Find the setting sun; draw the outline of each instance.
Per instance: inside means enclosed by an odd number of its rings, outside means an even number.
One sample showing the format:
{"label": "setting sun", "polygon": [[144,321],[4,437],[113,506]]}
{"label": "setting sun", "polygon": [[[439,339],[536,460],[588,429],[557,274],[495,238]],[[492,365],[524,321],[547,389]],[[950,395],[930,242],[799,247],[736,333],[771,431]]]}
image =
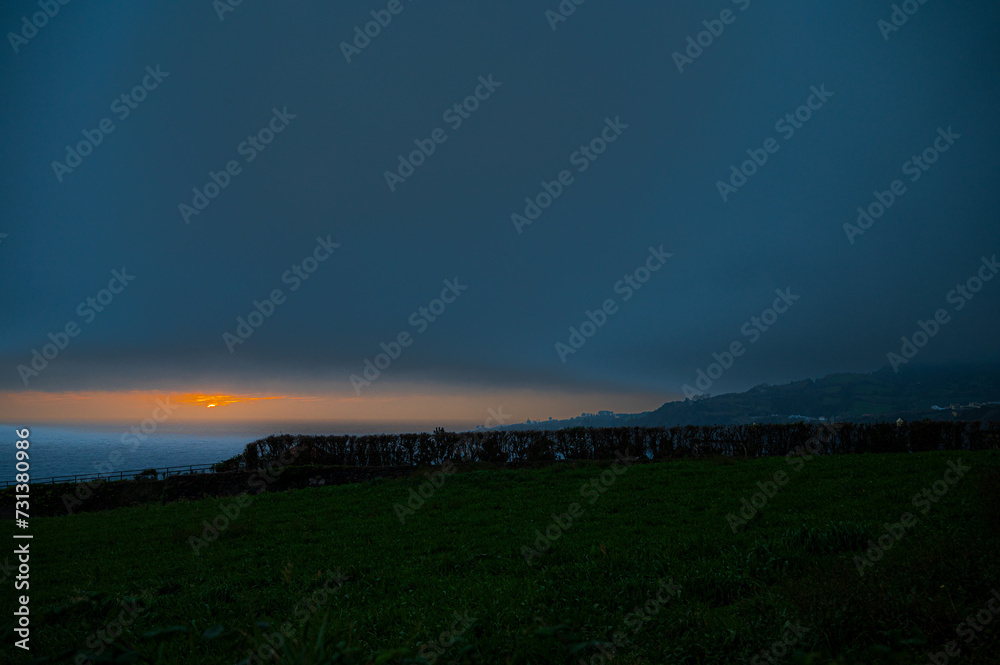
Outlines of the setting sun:
{"label": "setting sun", "polygon": [[220,405],[224,406],[235,404],[268,400],[284,399],[284,396],[253,397],[249,396],[229,395],[205,395],[196,393],[181,395],[173,399],[182,404],[199,405],[206,403],[207,408],[214,408]]}

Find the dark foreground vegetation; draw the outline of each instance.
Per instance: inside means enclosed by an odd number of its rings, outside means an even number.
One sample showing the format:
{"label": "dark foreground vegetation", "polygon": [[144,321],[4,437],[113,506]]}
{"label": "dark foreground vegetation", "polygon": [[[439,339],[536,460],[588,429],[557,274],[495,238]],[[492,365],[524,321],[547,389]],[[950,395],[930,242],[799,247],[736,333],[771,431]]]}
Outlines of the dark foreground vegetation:
{"label": "dark foreground vegetation", "polygon": [[[996,663],[1000,647],[1000,600],[1000,457],[994,449],[899,454],[793,455],[746,460],[720,457],[637,464],[634,455],[607,462],[565,462],[534,469],[501,469],[449,473],[453,467],[427,467],[409,477],[36,519],[32,521],[32,653],[60,663],[129,662],[184,665],[245,662],[308,663],[761,663],[919,663],[936,662]],[[0,651],[0,662],[27,662],[8,627]]]}
{"label": "dark foreground vegetation", "polygon": [[[393,467],[348,467],[301,465],[292,460],[289,465],[273,465],[270,470],[186,474],[160,478],[155,475],[123,480],[91,480],[68,484],[40,484],[31,487],[31,515],[38,517],[53,517],[85,512],[100,511],[144,505],[161,505],[177,501],[236,496],[244,493],[255,494],[263,491],[280,492],[320,485],[333,485],[371,481],[377,478],[409,477],[416,470],[415,466]],[[0,489],[0,518],[14,519],[15,487]]]}
{"label": "dark foreground vegetation", "polygon": [[[150,504],[305,488],[319,484],[340,484],[411,475],[417,466],[453,463],[462,471],[533,467],[561,462],[613,460],[619,453],[634,456],[641,462],[726,456],[746,459],[797,454],[806,449],[819,455],[950,450],[979,451],[1000,449],[1000,423],[923,421],[901,424],[804,423],[775,425],[697,426],[666,428],[575,428],[559,431],[492,431],[456,433],[438,429],[431,433],[354,436],[274,435],[248,443],[243,453],[212,466],[212,473],[158,477],[155,469],[129,480],[97,478],[70,484],[37,484],[32,491],[32,515],[53,516]],[[13,520],[15,488],[0,489],[0,518]]]}

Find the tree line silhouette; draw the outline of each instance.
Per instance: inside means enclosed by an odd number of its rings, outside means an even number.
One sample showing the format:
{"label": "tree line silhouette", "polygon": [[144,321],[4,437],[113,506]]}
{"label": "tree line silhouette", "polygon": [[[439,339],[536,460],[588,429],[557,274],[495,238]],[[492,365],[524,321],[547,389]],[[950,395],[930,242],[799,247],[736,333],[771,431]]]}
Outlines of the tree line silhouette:
{"label": "tree line silhouette", "polygon": [[692,457],[725,456],[739,458],[783,456],[810,443],[810,449],[820,454],[897,453],[943,450],[983,450],[1000,448],[1000,423],[921,421],[900,424],[810,423],[710,426],[576,428],[548,431],[522,431],[448,432],[440,427],[431,433],[360,435],[273,435],[248,443],[243,453],[219,465],[219,470],[255,470],[290,456],[299,464],[354,466],[382,466],[437,465],[449,460],[501,464],[563,460],[612,460],[619,453],[650,461]]}

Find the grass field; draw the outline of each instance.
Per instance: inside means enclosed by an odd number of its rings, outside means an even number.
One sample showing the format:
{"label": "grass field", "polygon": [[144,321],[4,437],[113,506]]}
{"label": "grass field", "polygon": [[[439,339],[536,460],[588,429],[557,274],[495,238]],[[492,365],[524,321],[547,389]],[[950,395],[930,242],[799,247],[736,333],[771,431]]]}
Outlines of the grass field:
{"label": "grass field", "polygon": [[[405,479],[243,497],[144,507],[32,520],[32,656],[52,656],[55,663],[130,657],[144,663],[234,663],[268,654],[271,635],[281,663],[367,662],[596,663],[647,664],[756,662],[923,663],[953,640],[966,663],[1000,663],[1000,629],[987,608],[1000,584],[1000,457],[994,452],[933,453],[748,460],[686,460],[629,466],[594,463],[561,464],[537,470],[479,470],[439,476],[436,489],[422,473]],[[761,488],[775,495],[740,525],[731,516]],[[5,662],[29,662],[8,627],[0,657]],[[407,515],[400,508],[421,485],[430,498]],[[232,517],[214,540],[204,527],[224,511]],[[956,632],[958,623],[986,612],[992,622]],[[867,559],[869,539],[889,547]],[[972,470],[949,473],[949,463],[959,460]],[[934,499],[912,500],[926,488]],[[768,485],[779,471],[787,483]]]}

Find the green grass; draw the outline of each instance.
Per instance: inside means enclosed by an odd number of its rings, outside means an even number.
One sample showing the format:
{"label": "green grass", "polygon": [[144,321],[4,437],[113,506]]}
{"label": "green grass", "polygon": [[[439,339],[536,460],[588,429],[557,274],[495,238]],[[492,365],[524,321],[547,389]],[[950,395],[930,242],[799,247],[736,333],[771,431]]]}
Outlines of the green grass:
{"label": "green grass", "polygon": [[[32,520],[31,603],[33,617],[32,656],[63,654],[64,663],[123,612],[121,602],[135,599],[137,615],[104,654],[172,664],[238,663],[263,635],[290,621],[296,632],[280,658],[282,663],[356,662],[326,660],[353,648],[357,662],[405,662],[455,624],[455,611],[476,619],[436,662],[533,663],[601,662],[594,641],[610,642],[619,630],[631,641],[615,654],[613,663],[742,663],[780,638],[791,621],[806,627],[798,662],[927,662],[917,657],[956,639],[955,624],[987,606],[992,588],[1000,588],[997,511],[1000,458],[993,451],[820,457],[795,471],[783,460],[688,460],[632,466],[592,505],[579,490],[608,467],[600,464],[559,465],[539,470],[472,471],[452,475],[402,526],[393,510],[424,477],[258,495],[220,536],[195,556],[189,541],[233,499],[187,502]],[[853,559],[906,511],[919,521],[861,578]],[[792,479],[735,535],[725,517],[781,469]],[[949,460],[961,457],[974,469],[924,515],[911,504],[911,496],[941,479]],[[575,501],[586,512],[530,566],[520,552]],[[1000,624],[969,645],[959,641],[966,663],[988,663],[1000,649]],[[644,621],[626,616],[656,597],[660,580],[670,578],[683,589]],[[323,585],[326,570],[345,574],[314,613],[298,604]],[[0,647],[0,662],[28,662],[9,633]],[[13,605],[8,581],[4,608]]]}

